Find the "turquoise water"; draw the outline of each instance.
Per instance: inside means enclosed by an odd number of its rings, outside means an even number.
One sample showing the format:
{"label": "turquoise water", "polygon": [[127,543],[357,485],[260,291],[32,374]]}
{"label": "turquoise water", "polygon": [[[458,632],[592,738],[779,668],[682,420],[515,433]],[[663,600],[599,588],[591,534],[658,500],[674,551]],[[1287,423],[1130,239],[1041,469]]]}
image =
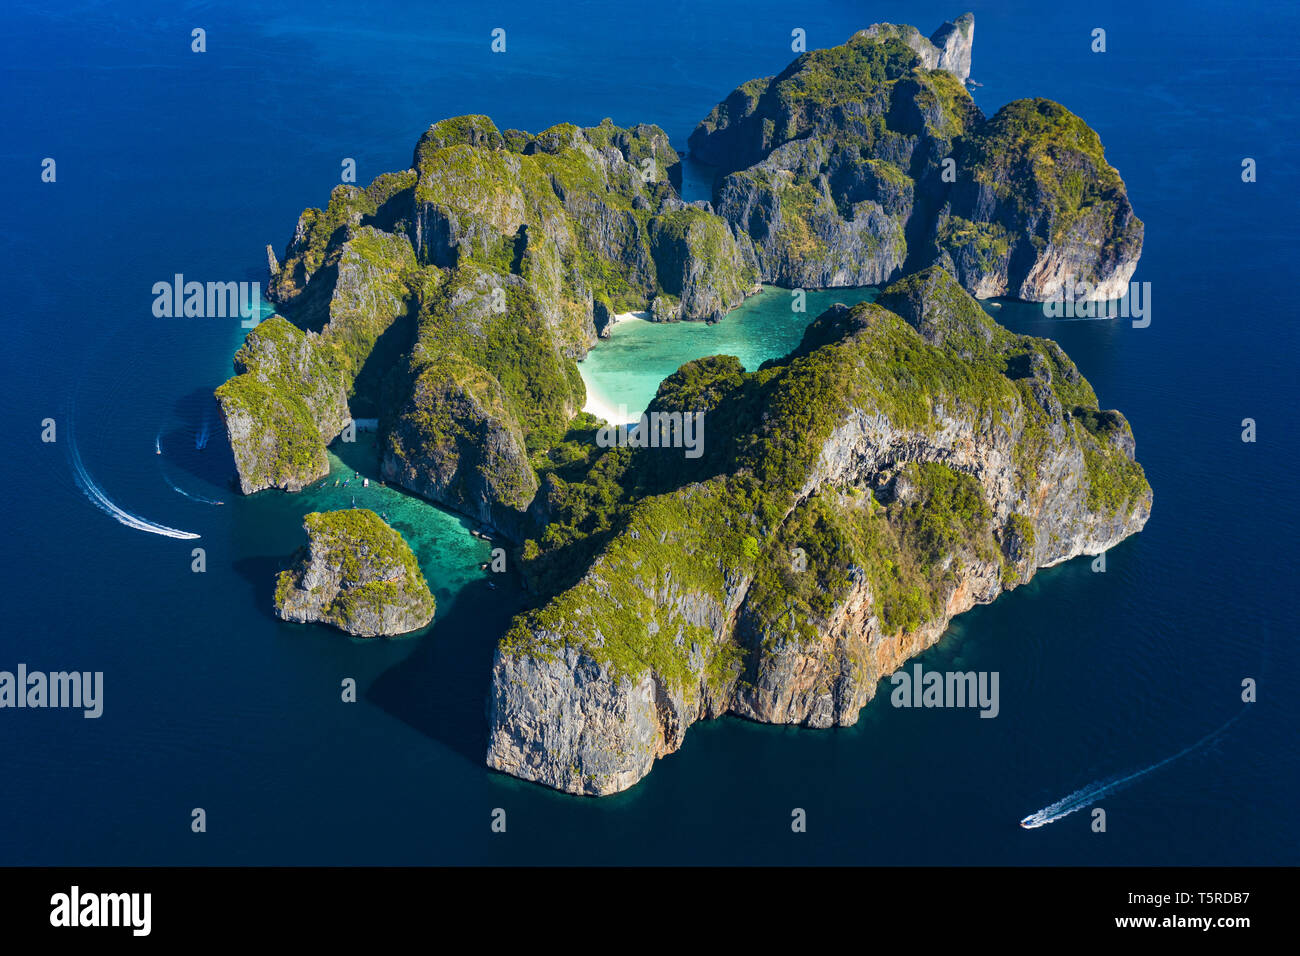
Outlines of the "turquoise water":
{"label": "turquoise water", "polygon": [[479,565],[490,560],[491,543],[470,534],[475,523],[398,488],[379,483],[375,433],[361,432],[353,444],[336,441],[329,450],[330,474],[295,494],[272,492],[241,501],[241,550],[285,556],[307,540],[302,527],[302,516],[313,511],[327,511],[355,507],[372,509],[402,534],[415,555],[438,604],[434,622],[409,636],[425,634],[452,611],[454,601],[470,583],[491,580],[495,587],[507,587],[506,576],[480,570]]}
{"label": "turquoise water", "polygon": [[709,355],[735,355],[747,370],[755,370],[763,361],[785,355],[798,344],[807,325],[833,303],[851,304],[875,299],[875,288],[854,288],[807,292],[804,312],[793,312],[791,291],[766,285],[761,293],[751,297],[717,324],[697,322],[656,323],[638,319],[624,319],[613,326],[610,339],[599,343],[578,366],[588,390],[589,408],[594,411],[600,406],[616,414],[623,405],[628,413],[621,421],[635,421],[653,397],[660,382],[688,361]]}
{"label": "turquoise water", "polygon": [[[512,0],[498,10],[511,35],[509,55],[493,56],[480,9],[399,1],[290,3],[274,11],[240,0],[194,9],[141,0],[132,7],[14,5],[0,41],[9,89],[0,161],[11,189],[0,235],[9,323],[0,361],[9,428],[0,486],[9,544],[0,559],[9,592],[0,666],[104,671],[103,718],[30,710],[0,713],[0,863],[178,864],[479,863],[1295,864],[1300,858],[1295,796],[1300,777],[1300,665],[1290,600],[1300,519],[1295,306],[1294,139],[1300,90],[1291,38],[1299,27],[1296,9],[1248,2],[1227,15],[1203,4],[997,4],[976,9],[975,98],[987,114],[1018,96],[1050,96],[1095,127],[1148,229],[1136,280],[1152,282],[1156,312],[1149,329],[1118,321],[1051,321],[1029,305],[993,310],[1011,330],[1056,338],[1094,387],[1103,405],[1127,414],[1156,499],[1148,528],[1111,551],[1104,575],[1083,559],[1043,571],[1028,585],[959,618],[922,660],[925,668],[999,671],[1003,698],[996,721],[952,709],[896,709],[879,693],[852,729],[813,731],[726,719],[703,722],[633,790],[602,800],[571,798],[486,769],[486,707],[494,645],[522,601],[509,576],[478,572],[487,550],[461,519],[392,489],[357,491],[357,503],[385,510],[415,549],[440,605],[433,626],[407,639],[356,641],[329,627],[283,623],[271,611],[275,572],[304,540],[304,512],[351,505],[352,489],[239,495],[212,399],[244,334],[236,321],[154,318],[151,285],[181,272],[193,279],[266,281],[265,243],[282,250],[302,209],[325,201],[345,157],[356,157],[359,182],[409,164],[414,141],[437,118],[483,111],[501,126],[538,131],[560,121],[658,122],[678,147],[727,90],[789,64],[789,5],[770,0],[671,5],[634,23],[618,5],[587,5],[577,18]],[[588,381],[639,408],[660,376],[691,356],[731,351],[749,366],[797,341],[804,322],[848,291],[811,298],[803,316],[769,294],[717,325],[623,326],[582,365]],[[1241,679],[1258,678],[1261,701],[1217,740],[1106,798],[1112,833],[1096,835],[1085,812],[1030,832],[1016,822],[1077,789],[1177,753],[1239,711]],[[927,32],[960,6],[886,2],[799,8],[812,47],[838,43],[873,21],[913,22]],[[71,403],[83,465],[112,502],[134,515],[203,536],[182,541],[126,526],[89,501],[71,477],[62,424]],[[208,27],[209,53],[193,56],[186,41],[196,24]],[[1111,52],[1091,54],[1087,29],[1107,25]],[[687,199],[706,192],[707,170],[687,170]],[[36,440],[44,417],[60,419],[59,444]],[[58,157],[58,184],[39,181],[42,156]],[[807,809],[809,832],[792,836],[790,808]],[[1259,182],[1240,182],[1241,157],[1259,160]],[[345,447],[335,473],[370,469]],[[190,832],[190,808],[207,809],[209,833]],[[1244,416],[1260,420],[1260,442],[1240,441]],[[493,808],[509,811],[509,834],[490,831]],[[192,547],[206,548],[206,573],[192,573]],[[357,702],[339,700],[344,678],[357,681]],[[746,314],[771,307],[772,314],[746,331]]]}

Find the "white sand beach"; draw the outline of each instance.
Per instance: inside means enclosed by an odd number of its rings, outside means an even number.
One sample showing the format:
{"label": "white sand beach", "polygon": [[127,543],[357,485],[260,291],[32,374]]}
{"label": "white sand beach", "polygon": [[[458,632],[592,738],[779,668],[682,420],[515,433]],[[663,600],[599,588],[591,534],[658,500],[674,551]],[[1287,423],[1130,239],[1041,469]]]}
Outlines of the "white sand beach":
{"label": "white sand beach", "polygon": [[[625,408],[621,410],[611,405],[606,398],[598,393],[587,375],[582,375],[587,393],[587,400],[582,410],[612,424],[625,424],[639,421],[640,411],[633,412]],[[630,312],[612,315],[610,325],[612,336],[614,327],[624,322],[650,322],[650,312]],[[579,362],[578,367],[581,374],[584,363]],[[598,342],[595,349],[601,346]]]}

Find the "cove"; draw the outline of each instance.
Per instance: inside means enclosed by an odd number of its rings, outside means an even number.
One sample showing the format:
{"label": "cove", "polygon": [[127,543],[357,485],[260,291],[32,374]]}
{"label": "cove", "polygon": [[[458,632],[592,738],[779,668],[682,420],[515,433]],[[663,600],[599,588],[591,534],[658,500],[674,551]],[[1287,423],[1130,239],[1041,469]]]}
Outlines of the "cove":
{"label": "cove", "polygon": [[[612,327],[610,339],[599,342],[578,366],[588,392],[588,410],[604,418],[627,418],[622,424],[637,421],[657,391],[659,384],[686,362],[720,353],[737,356],[747,371],[753,371],[766,360],[784,356],[797,346],[806,327],[831,305],[873,301],[878,291],[873,287],[839,288],[806,292],[805,312],[792,311],[792,291],[769,285],[716,323],[690,322],[659,323],[624,316]],[[625,406],[627,415],[619,415],[620,406]]]}

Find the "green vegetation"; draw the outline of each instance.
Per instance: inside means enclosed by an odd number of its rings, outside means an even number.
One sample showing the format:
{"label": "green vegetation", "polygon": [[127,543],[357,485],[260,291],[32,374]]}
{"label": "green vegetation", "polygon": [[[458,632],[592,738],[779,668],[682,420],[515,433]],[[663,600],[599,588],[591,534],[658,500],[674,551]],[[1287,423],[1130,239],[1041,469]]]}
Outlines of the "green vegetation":
{"label": "green vegetation", "polygon": [[[291,620],[318,620],[333,624],[350,633],[367,636],[409,631],[426,623],[435,613],[435,601],[411,551],[399,532],[387,525],[377,514],[365,508],[312,513],[303,518],[310,543],[296,555],[294,567],[277,575],[275,606],[280,615]],[[311,591],[301,587],[309,570],[317,584]]]}
{"label": "green vegetation", "polygon": [[293,485],[328,472],[322,426],[340,428],[344,384],[336,367],[309,336],[276,314],[252,329],[235,357],[236,375],[214,392],[234,439],[233,448],[245,486],[267,487]]}
{"label": "green vegetation", "polygon": [[[734,573],[751,574],[755,563],[754,548],[745,542],[754,536],[750,525],[734,515],[727,481],[716,480],[682,489],[676,493],[645,498],[633,508],[623,533],[611,538],[600,557],[602,575],[579,582],[540,609],[518,617],[502,641],[503,650],[546,656],[566,644],[577,644],[619,676],[633,676],[650,668],[675,687],[689,690],[692,652],[699,652],[709,661],[719,654],[735,656],[710,628],[688,622],[679,602],[701,600],[720,611],[728,607],[734,596]],[[731,668],[722,663],[710,669],[719,676]]]}
{"label": "green vegetation", "polygon": [[304,517],[304,525],[312,541],[325,548],[338,564],[344,586],[368,583],[380,580],[416,590],[428,590],[422,573],[411,550],[399,532],[389,526],[375,513],[368,509],[357,508],[325,512],[311,512]]}
{"label": "green vegetation", "polygon": [[1126,205],[1124,185],[1117,171],[1107,163],[1099,136],[1081,119],[1054,101],[1039,98],[1018,100],[1008,104],[965,139],[961,167],[970,169],[975,180],[991,189],[999,199],[1011,202],[1018,220],[1027,223],[1046,198],[1050,205],[1051,241],[1058,241],[1086,214],[1099,210],[1108,224],[1116,220],[1121,204]]}
{"label": "green vegetation", "polygon": [[[859,583],[868,590],[886,633],[907,632],[940,617],[963,571],[973,563],[1001,564],[1004,585],[1014,585],[1018,573],[997,539],[1016,536],[1022,553],[1033,554],[1035,531],[1029,518],[1013,513],[999,536],[981,486],[972,475],[936,461],[899,465],[882,503],[865,487],[825,488],[807,497],[802,491],[831,434],[854,408],[883,415],[893,427],[930,435],[955,417],[1013,431],[1019,481],[1030,488],[1045,457],[1061,454],[1050,433],[1054,421],[1079,432],[1087,466],[1089,507],[1106,513],[1117,502],[1133,502],[1147,490],[1139,468],[1120,449],[1127,425],[1115,413],[1099,412],[1091,389],[1056,344],[1002,330],[943,270],[933,268],[898,281],[879,296],[902,314],[868,303],[830,311],[810,326],[803,346],[787,358],[746,374],[734,358],[719,356],[688,363],[661,385],[651,410],[705,409],[710,433],[705,456],[693,463],[633,449],[558,457],[545,478],[549,524],[524,546],[525,572],[539,596],[558,595],[516,621],[505,647],[549,655],[567,643],[626,676],[650,669],[688,693],[699,663],[735,649],[725,628],[694,630],[700,607],[709,607],[711,620],[725,620],[741,582],[752,575],[745,611],[768,647],[779,641],[811,641],[824,632],[827,618]],[[737,672],[730,664],[719,671],[730,680]],[[802,571],[791,557],[802,551]]]}
{"label": "green vegetation", "polygon": [[938,139],[952,140],[978,124],[982,116],[962,81],[946,70],[917,70],[917,79],[923,90],[917,94],[917,102],[927,113],[932,102],[937,106],[942,119],[931,131]]}
{"label": "green vegetation", "polygon": [[295,238],[278,274],[274,276],[268,292],[274,301],[287,301],[301,293],[310,279],[326,262],[331,250],[341,244],[348,227],[364,225],[368,217],[374,217],[383,205],[413,188],[416,178],[414,171],[381,174],[365,189],[350,185],[335,186],[325,210],[309,208],[302,213]]}
{"label": "green vegetation", "polygon": [[1110,446],[1101,444],[1085,429],[1075,429],[1081,440],[1088,479],[1088,508],[1107,514],[1126,514],[1150,489],[1142,466]]}
{"label": "green vegetation", "polygon": [[888,92],[888,84],[912,74],[920,64],[919,56],[903,42],[895,37],[878,40],[857,36],[844,45],[804,53],[772,83],[765,95],[776,99],[776,113],[786,121],[777,123],[777,141],[765,145],[771,148],[805,133],[832,108],[850,103],[878,102],[881,95]]}
{"label": "green vegetation", "polygon": [[975,222],[951,215],[941,223],[938,235],[939,247],[954,252],[965,249],[973,253],[981,271],[994,274],[999,269],[1005,270],[1009,254],[1010,244],[1005,230],[1000,223],[984,222]]}
{"label": "green vegetation", "polygon": [[[491,412],[516,425],[534,448],[546,448],[558,441],[573,413],[583,402],[584,391],[572,359],[560,354],[542,318],[541,309],[529,285],[483,270],[472,260],[467,260],[424,306],[420,315],[417,343],[410,362],[409,374],[413,380],[436,368],[464,383],[478,378],[480,372],[494,380],[498,388],[488,389],[500,397],[484,404]],[[419,406],[408,409],[408,414],[421,414]],[[498,300],[505,304],[502,311],[496,310]]]}
{"label": "green vegetation", "polygon": [[278,487],[292,482],[309,480],[329,470],[324,440],[310,411],[291,387],[276,387],[249,375],[241,375],[220,386],[215,394],[228,421],[236,417],[250,421],[257,431],[277,437],[269,454],[249,469],[246,480],[264,487]]}

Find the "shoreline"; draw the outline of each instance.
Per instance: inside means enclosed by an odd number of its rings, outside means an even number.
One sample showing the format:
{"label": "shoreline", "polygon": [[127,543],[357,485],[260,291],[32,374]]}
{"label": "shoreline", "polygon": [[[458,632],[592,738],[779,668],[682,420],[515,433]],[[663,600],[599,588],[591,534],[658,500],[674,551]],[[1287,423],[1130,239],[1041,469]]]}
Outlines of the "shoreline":
{"label": "shoreline", "polygon": [[611,315],[605,330],[608,334],[602,337],[597,337],[606,339],[611,335],[615,326],[621,323],[631,321],[639,321],[648,322],[652,321],[650,317],[651,313],[648,311],[639,311],[635,312],[616,313]]}
{"label": "shoreline", "polygon": [[[596,391],[592,382],[587,375],[582,372],[585,361],[577,363],[586,390],[587,398],[582,411],[593,415],[610,424],[631,424],[639,421],[640,413],[634,416],[629,411],[626,416],[620,416],[617,410],[608,402],[607,398]],[[607,329],[611,336],[615,326],[627,322],[650,322],[648,311],[619,313],[612,315]],[[593,350],[600,346],[598,341]]]}
{"label": "shoreline", "polygon": [[634,416],[631,411],[622,416],[602,398],[595,394],[591,385],[584,376],[584,383],[587,389],[587,400],[582,409],[583,412],[592,414],[609,424],[617,425],[622,424],[632,424],[640,421],[640,413]]}

